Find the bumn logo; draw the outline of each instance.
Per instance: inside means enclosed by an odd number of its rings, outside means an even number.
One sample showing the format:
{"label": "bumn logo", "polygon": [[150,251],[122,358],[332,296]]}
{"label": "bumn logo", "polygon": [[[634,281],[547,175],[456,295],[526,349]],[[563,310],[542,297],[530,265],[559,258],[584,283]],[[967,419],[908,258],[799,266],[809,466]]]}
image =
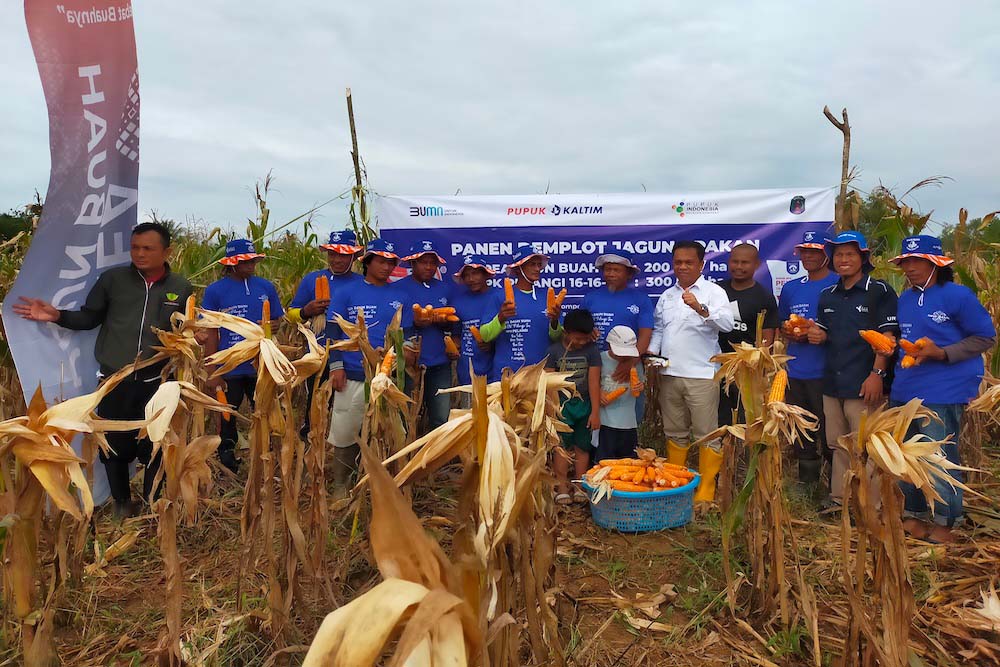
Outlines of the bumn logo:
{"label": "bumn logo", "polygon": [[409,208],[409,217],[429,217],[444,216],[444,209],[440,206],[413,206]]}

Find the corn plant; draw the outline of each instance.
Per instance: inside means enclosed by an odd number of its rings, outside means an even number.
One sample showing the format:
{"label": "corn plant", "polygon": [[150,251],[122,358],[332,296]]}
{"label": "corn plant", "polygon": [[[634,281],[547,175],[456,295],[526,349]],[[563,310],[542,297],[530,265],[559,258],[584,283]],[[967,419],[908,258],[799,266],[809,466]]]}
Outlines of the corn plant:
{"label": "corn plant", "polygon": [[127,431],[140,428],[146,422],[102,420],[94,416],[94,412],[101,400],[135,369],[126,367],[108,378],[97,391],[47,407],[40,389],[35,392],[27,408],[27,415],[0,422],[0,514],[11,518],[4,543],[3,573],[6,604],[18,620],[25,665],[29,667],[48,665],[53,655],[51,643],[52,609],[35,610],[35,595],[38,539],[46,497],[58,511],[66,513],[79,522],[87,521],[94,509],[90,488],[83,471],[84,461],[75,454],[70,443],[78,434],[90,434],[108,452],[108,445],[103,433],[109,431]]}
{"label": "corn plant", "polygon": [[[902,495],[898,482],[909,482],[922,491],[931,505],[941,499],[935,488],[934,479],[942,479],[970,493],[974,492],[949,474],[949,470],[970,470],[951,463],[939,450],[944,441],[935,441],[922,434],[906,437],[913,423],[938,418],[918,400],[914,399],[903,406],[863,413],[858,431],[842,438],[841,443],[851,455],[851,467],[845,478],[844,508],[850,509],[842,514],[841,537],[844,568],[843,575],[849,602],[849,624],[845,647],[845,666],[878,664],[888,667],[901,667],[911,664],[908,647],[910,629],[916,612],[902,521]],[[877,507],[876,498],[881,498],[881,509]]]}

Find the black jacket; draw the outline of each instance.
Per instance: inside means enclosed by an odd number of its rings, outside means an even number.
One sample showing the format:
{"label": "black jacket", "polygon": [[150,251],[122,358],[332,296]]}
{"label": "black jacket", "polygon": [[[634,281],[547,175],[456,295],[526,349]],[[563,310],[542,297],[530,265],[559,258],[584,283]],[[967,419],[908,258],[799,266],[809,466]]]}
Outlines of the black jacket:
{"label": "black jacket", "polygon": [[[87,330],[101,326],[95,345],[95,355],[102,373],[110,374],[135,361],[137,357],[147,358],[155,354],[151,346],[160,344],[151,327],[168,330],[171,313],[183,310],[187,298],[192,292],[192,286],[185,277],[171,272],[168,264],[165,275],[149,287],[135,265],[130,265],[110,269],[102,273],[88,295],[82,308],[77,311],[62,310],[57,324],[68,329]],[[145,372],[144,376],[158,375],[159,367]]]}

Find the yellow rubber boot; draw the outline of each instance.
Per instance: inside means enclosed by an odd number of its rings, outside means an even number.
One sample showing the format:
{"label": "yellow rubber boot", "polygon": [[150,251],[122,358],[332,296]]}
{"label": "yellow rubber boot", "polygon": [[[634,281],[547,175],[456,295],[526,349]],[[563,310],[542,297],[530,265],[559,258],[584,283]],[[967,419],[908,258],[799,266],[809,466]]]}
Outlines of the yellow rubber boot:
{"label": "yellow rubber boot", "polygon": [[671,439],[668,439],[667,444],[667,459],[670,464],[686,467],[686,461],[689,447],[679,445]]}
{"label": "yellow rubber boot", "polygon": [[722,454],[707,446],[702,446],[699,452],[699,473],[701,477],[699,485],[694,497],[694,502],[711,502],[715,500],[716,482],[716,477],[721,467],[723,459]]}

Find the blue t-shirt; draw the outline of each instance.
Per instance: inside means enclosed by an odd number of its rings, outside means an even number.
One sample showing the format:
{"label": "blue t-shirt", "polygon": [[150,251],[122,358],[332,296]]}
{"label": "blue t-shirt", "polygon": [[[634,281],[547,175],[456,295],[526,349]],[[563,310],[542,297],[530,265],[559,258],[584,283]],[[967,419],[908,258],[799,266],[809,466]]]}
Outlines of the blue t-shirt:
{"label": "blue t-shirt", "polygon": [[[541,288],[535,288],[527,293],[515,288],[514,292],[515,298],[516,316],[506,321],[503,330],[495,341],[494,357],[489,380],[492,382],[500,380],[504,368],[509,368],[513,371],[519,370],[522,366],[536,364],[545,357],[550,342],[546,298],[546,291]],[[487,318],[487,322],[500,311],[498,306],[497,311]]]}
{"label": "blue t-shirt", "polygon": [[[284,313],[280,299],[275,287],[270,281],[253,275],[246,282],[227,276],[207,286],[202,301],[202,308],[223,312],[258,323],[263,315],[263,299],[268,298],[270,305],[271,319],[281,318]],[[228,349],[245,338],[227,329],[219,329],[219,350]],[[252,376],[257,373],[251,362],[245,362],[223,376],[232,377]]]}
{"label": "blue t-shirt", "polygon": [[494,318],[503,304],[503,293],[500,289],[488,287],[483,293],[474,293],[463,287],[456,290],[452,298],[452,306],[456,308],[456,314],[460,319],[457,329],[460,333],[460,357],[456,367],[459,383],[464,385],[471,382],[469,363],[471,358],[474,372],[478,375],[490,375],[493,358],[492,346],[490,352],[484,352],[472,336],[470,327],[475,326],[480,327]]}
{"label": "blue t-shirt", "polygon": [[[331,301],[327,313],[327,337],[333,341],[346,339],[347,337],[333,318],[336,313],[350,322],[356,322],[358,312],[363,311],[370,344],[376,348],[385,346],[385,337],[387,329],[397,310],[402,309],[401,324],[405,338],[412,334],[412,310],[405,306],[406,294],[393,283],[382,286],[376,286],[363,279],[349,285],[351,289],[339,289],[336,294],[331,294]],[[349,379],[359,381],[366,380],[360,351],[350,351],[330,350],[330,363],[331,369],[341,363]]]}
{"label": "blue t-shirt", "polygon": [[[995,337],[996,331],[990,315],[969,288],[952,282],[941,285],[932,285],[925,291],[913,288],[903,291],[898,300],[898,320],[902,337],[912,342],[926,336],[941,348],[951,345],[971,336]],[[926,359],[919,365],[904,370],[901,365],[902,352],[891,390],[891,400],[904,402],[917,397],[930,404],[966,404],[977,395],[981,379],[984,373],[984,363],[981,355],[953,363]]]}
{"label": "blue t-shirt", "polygon": [[[831,271],[824,278],[817,280],[810,280],[808,276],[785,283],[782,289],[778,306],[779,319],[783,322],[788,320],[791,314],[815,321],[817,317],[820,291],[838,282],[838,275]],[[823,379],[825,367],[825,346],[789,341],[787,354],[795,357],[787,362],[788,377],[801,380]]]}
{"label": "blue t-shirt", "polygon": [[[434,279],[426,283],[421,282],[410,276],[393,283],[407,295],[403,307],[412,313],[412,306],[416,304],[421,306],[446,307],[451,303],[453,286],[442,280]],[[453,328],[448,322],[420,327],[415,327],[415,332],[421,339],[421,350],[419,363],[429,368],[450,363],[445,350],[444,337]]]}
{"label": "blue t-shirt", "polygon": [[[331,298],[338,292],[357,281],[363,280],[361,275],[353,272],[337,275],[332,274],[328,267],[326,268],[308,273],[300,282],[289,308],[301,308],[315,299],[315,286],[317,277],[325,276],[329,282]],[[317,341],[321,346],[325,344],[326,336],[325,331],[321,331],[317,336]]]}
{"label": "blue t-shirt", "polygon": [[608,332],[615,326],[628,326],[637,336],[640,329],[647,328],[652,329],[654,325],[654,306],[648,295],[641,290],[633,287],[628,287],[612,293],[606,285],[586,293],[579,307],[590,311],[599,333],[598,345],[602,350],[607,348],[605,339]]}

